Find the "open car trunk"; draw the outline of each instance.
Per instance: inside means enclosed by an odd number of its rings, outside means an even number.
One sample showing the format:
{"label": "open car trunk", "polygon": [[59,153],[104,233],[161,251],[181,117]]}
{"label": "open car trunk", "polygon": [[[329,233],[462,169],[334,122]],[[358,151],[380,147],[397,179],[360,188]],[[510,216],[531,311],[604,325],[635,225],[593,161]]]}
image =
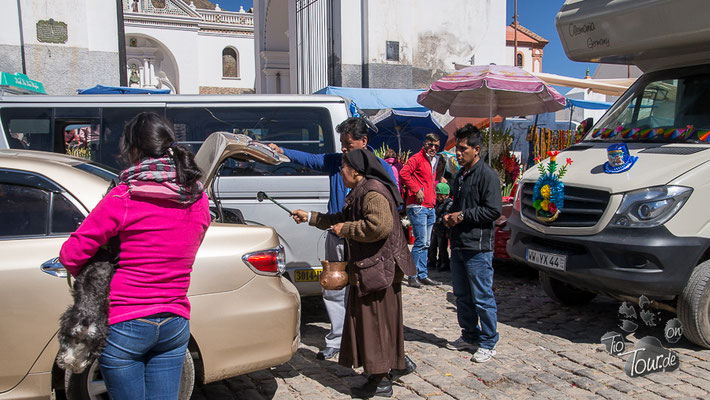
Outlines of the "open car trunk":
{"label": "open car trunk", "polygon": [[[227,159],[232,158],[242,161],[257,161],[272,165],[276,165],[285,162],[290,162],[289,158],[282,154],[277,153],[264,144],[253,140],[249,136],[220,131],[212,133],[204,142],[195,156],[195,162],[204,175],[200,180],[203,184],[210,199],[214,202],[217,209],[217,221],[222,222],[238,222],[241,216],[229,216],[235,210],[227,210],[223,213],[220,202],[214,194],[214,184],[220,167]],[[256,192],[253,197],[256,198]]]}

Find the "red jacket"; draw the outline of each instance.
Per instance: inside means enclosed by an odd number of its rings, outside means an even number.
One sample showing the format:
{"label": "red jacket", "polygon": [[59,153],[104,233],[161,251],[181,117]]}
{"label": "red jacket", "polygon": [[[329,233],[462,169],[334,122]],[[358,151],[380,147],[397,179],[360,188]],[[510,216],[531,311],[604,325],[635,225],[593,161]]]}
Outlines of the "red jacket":
{"label": "red jacket", "polygon": [[408,194],[406,200],[406,205],[414,204],[419,205],[415,194],[422,188],[425,196],[424,202],[420,205],[430,208],[434,208],[436,203],[436,197],[434,187],[434,176],[431,163],[424,149],[410,157],[400,172],[400,180],[408,190]]}

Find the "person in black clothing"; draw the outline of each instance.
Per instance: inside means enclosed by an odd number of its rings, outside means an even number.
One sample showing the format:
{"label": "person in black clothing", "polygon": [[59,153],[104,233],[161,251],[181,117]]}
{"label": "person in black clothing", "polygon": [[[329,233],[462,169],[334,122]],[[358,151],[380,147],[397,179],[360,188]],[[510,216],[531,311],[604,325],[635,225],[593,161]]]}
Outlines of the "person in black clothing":
{"label": "person in black clothing", "polygon": [[446,346],[451,349],[464,350],[478,348],[472,358],[476,362],[486,362],[496,354],[495,347],[499,338],[497,330],[497,308],[493,291],[493,269],[492,264],[494,244],[494,221],[501,215],[502,201],[499,178],[497,172],[480,159],[481,132],[470,123],[456,131],[456,156],[461,168],[451,183],[453,198],[452,212],[444,216],[444,224],[450,228],[451,266],[453,292],[456,300],[458,322],[462,330],[461,337]]}
{"label": "person in black clothing", "polygon": [[428,264],[427,269],[432,270],[436,269],[441,270],[449,270],[448,237],[448,229],[443,223],[443,216],[449,212],[453,203],[449,193],[451,189],[447,183],[440,182],[436,186],[436,200],[435,211],[436,217],[432,232],[431,240],[428,252]]}

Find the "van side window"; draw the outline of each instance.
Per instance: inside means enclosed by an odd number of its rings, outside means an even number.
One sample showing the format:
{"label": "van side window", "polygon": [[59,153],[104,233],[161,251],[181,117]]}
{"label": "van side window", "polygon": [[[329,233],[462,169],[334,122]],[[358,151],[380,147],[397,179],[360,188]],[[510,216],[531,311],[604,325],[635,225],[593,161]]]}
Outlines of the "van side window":
{"label": "van side window", "polygon": [[154,112],[160,115],[164,113],[164,108],[145,108],[103,107],[101,129],[99,143],[98,158],[92,158],[92,159],[115,169],[121,170],[126,167],[119,159],[120,149],[119,145],[121,136],[122,136],[125,124],[136,115],[142,112]]}
{"label": "van side window", "polygon": [[48,108],[2,108],[0,111],[4,132],[10,148],[17,149],[26,149],[42,151],[54,151],[54,141],[51,128],[51,120],[52,110]]}
{"label": "van side window", "polygon": [[[188,144],[195,153],[204,140],[213,132],[222,131],[244,134],[265,143],[274,143],[282,147],[317,154],[336,152],[331,118],[327,109],[320,107],[201,107],[191,106],[190,108],[176,107],[167,109],[167,118],[173,122],[178,140],[181,144]],[[285,163],[273,166],[255,162],[240,162],[235,160],[226,164],[221,175],[245,176],[323,175],[322,172],[312,170],[295,163]]]}

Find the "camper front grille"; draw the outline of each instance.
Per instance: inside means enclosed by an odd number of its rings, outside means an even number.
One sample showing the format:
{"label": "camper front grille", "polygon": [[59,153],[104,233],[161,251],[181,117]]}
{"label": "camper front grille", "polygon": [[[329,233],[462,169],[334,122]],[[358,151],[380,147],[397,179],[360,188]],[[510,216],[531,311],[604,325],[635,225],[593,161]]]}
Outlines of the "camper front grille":
{"label": "camper front grille", "polygon": [[591,227],[597,224],[606,209],[609,202],[610,196],[610,192],[564,185],[564,207],[560,208],[560,216],[553,222],[542,222],[536,218],[536,211],[533,205],[533,191],[535,183],[525,183],[522,187],[521,197],[522,213],[524,217],[539,224],[556,227]]}

